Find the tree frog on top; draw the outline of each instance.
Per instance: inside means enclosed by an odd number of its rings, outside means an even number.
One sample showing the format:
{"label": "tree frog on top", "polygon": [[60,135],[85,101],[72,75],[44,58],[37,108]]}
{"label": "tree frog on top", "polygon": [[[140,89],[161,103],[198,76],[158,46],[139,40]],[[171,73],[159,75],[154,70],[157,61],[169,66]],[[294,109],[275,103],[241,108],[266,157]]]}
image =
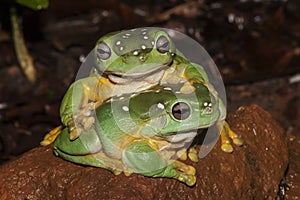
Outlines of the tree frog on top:
{"label": "tree frog on top", "polygon": [[195,168],[180,161],[186,159],[186,153],[191,160],[196,161],[197,154],[193,148],[189,151],[187,151],[197,133],[197,129],[207,128],[219,121],[222,116],[220,112],[218,99],[213,96],[204,84],[193,82],[194,92],[189,94],[183,94],[180,90],[183,84],[171,85],[164,86],[158,85],[136,94],[124,94],[120,96],[111,98],[102,103],[95,111],[95,117],[96,121],[86,132],[84,129],[79,138],[70,141],[68,128],[63,129],[54,142],[54,150],[55,154],[65,159],[73,162],[107,169],[113,171],[116,175],[123,172],[127,175],[135,173],[151,177],[163,177],[174,178],[185,183],[190,186],[194,185],[196,181]]}
{"label": "tree frog on top", "polygon": [[174,84],[183,83],[180,91],[183,93],[190,93],[194,91],[193,82],[199,82],[209,86],[207,75],[202,67],[194,63],[189,62],[176,48],[170,36],[162,29],[150,28],[140,28],[107,34],[99,39],[94,50],[95,66],[93,72],[90,76],[76,81],[71,85],[64,97],[61,106],[60,113],[63,124],[69,128],[70,135],[70,139],[74,140],[81,134],[82,130],[87,130],[92,126],[95,120],[91,113],[106,100],[111,97],[121,95],[127,93],[138,93],[157,85]]}

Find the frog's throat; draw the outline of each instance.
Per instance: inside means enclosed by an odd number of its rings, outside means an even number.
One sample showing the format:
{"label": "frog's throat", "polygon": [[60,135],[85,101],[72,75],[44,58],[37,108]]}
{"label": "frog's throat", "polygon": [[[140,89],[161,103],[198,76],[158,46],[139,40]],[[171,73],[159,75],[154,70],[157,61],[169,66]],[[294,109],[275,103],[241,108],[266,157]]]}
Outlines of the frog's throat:
{"label": "frog's throat", "polygon": [[163,70],[169,67],[170,65],[170,63],[165,63],[167,64],[162,64],[158,65],[155,67],[149,70],[136,72],[125,72],[127,73],[116,71],[105,71],[105,73],[109,74],[111,76],[116,76],[120,78],[124,78],[124,79],[128,78],[132,79],[133,78],[141,78],[149,75],[154,74],[159,71]]}

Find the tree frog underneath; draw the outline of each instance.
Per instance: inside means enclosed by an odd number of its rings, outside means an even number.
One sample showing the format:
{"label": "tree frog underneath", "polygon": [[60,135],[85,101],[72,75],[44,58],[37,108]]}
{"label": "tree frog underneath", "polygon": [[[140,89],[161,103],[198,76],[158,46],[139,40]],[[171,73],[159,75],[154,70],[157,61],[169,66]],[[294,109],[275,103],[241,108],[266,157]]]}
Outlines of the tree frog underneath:
{"label": "tree frog underneath", "polygon": [[206,86],[196,82],[192,84],[195,89],[193,93],[185,94],[180,91],[183,84],[161,86],[160,84],[137,94],[124,94],[120,96],[111,98],[102,103],[95,111],[95,119],[97,120],[86,132],[84,129],[79,138],[70,141],[68,128],[64,128],[54,141],[54,150],[55,154],[67,160],[77,163],[108,169],[117,175],[123,172],[127,175],[135,173],[151,177],[163,177],[174,178],[185,183],[190,186],[194,185],[196,181],[195,168],[180,161],[178,159],[184,160],[188,157],[195,162],[197,161],[197,153],[194,148],[188,149],[197,133],[197,129],[207,128],[220,121],[224,120],[219,108],[219,100],[214,97]]}
{"label": "tree frog underneath", "polygon": [[[63,124],[69,128],[70,135],[70,139],[74,140],[80,135],[83,130],[87,130],[92,126],[95,120],[91,113],[106,100],[114,96],[119,96],[126,93],[138,93],[157,85],[173,84],[184,83],[180,89],[181,93],[190,93],[194,91],[193,82],[198,82],[209,85],[209,82],[205,71],[201,66],[188,61],[179,50],[177,50],[171,38],[166,32],[161,29],[148,27],[150,28],[140,28],[107,34],[99,39],[96,45],[94,52],[95,64],[93,72],[90,76],[76,81],[72,84],[66,93],[61,104],[60,113]],[[212,86],[210,90],[214,90]]]}

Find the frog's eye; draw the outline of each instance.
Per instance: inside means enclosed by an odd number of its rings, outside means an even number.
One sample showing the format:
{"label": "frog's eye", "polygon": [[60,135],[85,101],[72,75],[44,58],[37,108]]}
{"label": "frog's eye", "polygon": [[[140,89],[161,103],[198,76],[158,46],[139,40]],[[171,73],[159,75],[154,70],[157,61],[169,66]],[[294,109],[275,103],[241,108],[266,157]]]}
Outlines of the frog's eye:
{"label": "frog's eye", "polygon": [[178,120],[182,120],[187,119],[190,115],[190,109],[189,105],[183,102],[179,102],[175,104],[174,105],[172,108],[172,114],[174,118]]}
{"label": "frog's eye", "polygon": [[108,60],[106,59],[110,58],[111,54],[111,50],[109,46],[106,43],[102,42],[98,45],[97,51],[97,55],[99,59],[104,60]]}
{"label": "frog's eye", "polygon": [[157,40],[156,44],[157,50],[161,53],[165,53],[169,51],[170,49],[170,43],[168,39],[164,36],[160,36]]}

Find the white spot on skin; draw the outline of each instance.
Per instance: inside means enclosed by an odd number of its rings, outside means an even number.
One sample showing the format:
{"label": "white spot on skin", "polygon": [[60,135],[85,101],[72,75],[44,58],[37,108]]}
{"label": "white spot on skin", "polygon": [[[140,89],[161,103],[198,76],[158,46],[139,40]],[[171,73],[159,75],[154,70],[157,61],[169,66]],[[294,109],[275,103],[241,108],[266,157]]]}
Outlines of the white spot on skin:
{"label": "white spot on skin", "polygon": [[140,47],[144,50],[147,48],[145,47],[147,46],[143,45]]}
{"label": "white spot on skin", "polygon": [[151,43],[154,47],[155,43],[153,40]]}
{"label": "white spot on skin", "polygon": [[147,36],[142,37],[146,40],[150,37]]}
{"label": "white spot on skin", "polygon": [[132,35],[129,33],[124,34],[127,36],[128,36]]}
{"label": "white spot on skin", "polygon": [[148,33],[146,32],[142,32],[143,35],[146,35]]}
{"label": "white spot on skin", "polygon": [[121,100],[122,100],[126,97],[121,96],[120,99]]}
{"label": "white spot on skin", "polygon": [[137,50],[133,52],[133,55],[136,56],[139,54]]}
{"label": "white spot on skin", "polygon": [[208,103],[206,102],[205,101],[203,105],[206,107],[208,106]]}
{"label": "white spot on skin", "polygon": [[123,51],[124,49],[124,47],[122,45],[120,48],[120,51]]}
{"label": "white spot on skin", "polygon": [[164,109],[165,107],[162,103],[158,103],[157,106],[159,109]]}
{"label": "white spot on skin", "polygon": [[129,110],[129,107],[127,106],[122,106],[122,110],[126,112],[130,111]]}
{"label": "white spot on skin", "polygon": [[181,92],[179,91],[175,91],[176,94],[181,94]]}
{"label": "white spot on skin", "polygon": [[85,115],[86,116],[91,116],[92,112],[90,110],[86,112]]}
{"label": "white spot on skin", "polygon": [[168,87],[165,87],[164,90],[166,90],[171,91],[172,89]]}
{"label": "white spot on skin", "polygon": [[162,91],[161,90],[159,89],[154,92],[158,93]]}
{"label": "white spot on skin", "polygon": [[146,31],[148,29],[143,28],[145,29],[141,29],[142,32]]}
{"label": "white spot on skin", "polygon": [[117,46],[121,44],[121,41],[117,41],[116,44]]}
{"label": "white spot on skin", "polygon": [[212,103],[209,103],[208,106],[211,107],[212,105]]}

